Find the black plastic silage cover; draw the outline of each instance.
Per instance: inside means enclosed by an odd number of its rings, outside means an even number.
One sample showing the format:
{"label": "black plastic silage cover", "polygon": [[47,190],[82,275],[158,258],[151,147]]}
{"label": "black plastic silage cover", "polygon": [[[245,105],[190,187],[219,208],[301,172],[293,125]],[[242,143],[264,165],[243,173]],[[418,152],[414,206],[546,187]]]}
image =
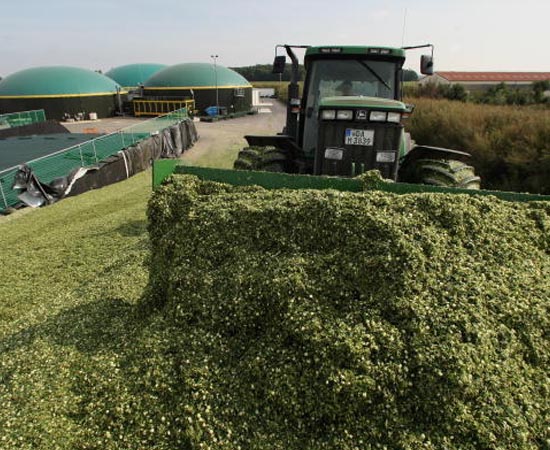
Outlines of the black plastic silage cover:
{"label": "black plastic silage cover", "polygon": [[53,120],[47,120],[49,121],[40,122],[27,125],[0,130],[0,139],[4,138],[21,136],[42,135],[68,133],[70,133],[70,131],[58,122]]}
{"label": "black plastic silage cover", "polygon": [[[47,203],[51,203],[67,196],[74,196],[90,190],[100,188],[126,179],[151,167],[151,161],[162,158],[177,158],[195,143],[198,137],[195,127],[191,119],[187,119],[179,123],[163,130],[158,134],[154,135],[103,160],[96,166],[83,168],[87,171],[83,176],[81,172],[73,171],[65,177],[64,183],[68,188],[62,193],[54,193]],[[45,188],[48,189],[48,184],[44,184]]]}

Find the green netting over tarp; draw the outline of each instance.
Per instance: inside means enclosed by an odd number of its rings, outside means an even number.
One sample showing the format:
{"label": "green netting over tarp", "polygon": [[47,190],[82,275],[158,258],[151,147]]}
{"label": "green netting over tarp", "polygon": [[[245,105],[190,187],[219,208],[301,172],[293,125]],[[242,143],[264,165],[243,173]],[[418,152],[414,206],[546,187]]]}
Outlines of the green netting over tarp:
{"label": "green netting over tarp", "polygon": [[36,136],[23,136],[0,139],[0,170],[4,170],[55,152],[90,140],[98,137],[100,134],[89,134],[64,133],[60,134],[52,134]]}
{"label": "green netting over tarp", "polygon": [[[33,170],[37,177],[44,183],[48,183],[56,178],[66,176],[73,170],[79,167],[95,166],[106,158],[115,154],[121,150],[131,146],[150,136],[159,132],[187,118],[187,110],[183,108],[166,115],[142,122],[114,133],[98,137],[89,141],[80,143],[51,154],[26,162]],[[13,168],[8,170],[0,171],[0,212],[19,203],[16,192],[11,187],[18,168]]]}
{"label": "green netting over tarp", "polygon": [[43,109],[38,110],[25,111],[6,114],[0,114],[0,129],[11,128],[22,126],[45,121],[46,119],[45,113]]}

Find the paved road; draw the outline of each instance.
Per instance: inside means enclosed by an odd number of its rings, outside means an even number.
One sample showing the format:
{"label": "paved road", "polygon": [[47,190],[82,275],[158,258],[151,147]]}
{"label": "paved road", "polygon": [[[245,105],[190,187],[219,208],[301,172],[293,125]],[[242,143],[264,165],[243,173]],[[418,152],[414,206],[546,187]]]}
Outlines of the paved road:
{"label": "paved road", "polygon": [[216,122],[195,122],[200,137],[197,143],[183,155],[182,159],[186,160],[195,165],[224,168],[231,168],[239,150],[247,145],[244,136],[248,134],[267,135],[272,135],[282,131],[286,118],[286,106],[275,100],[269,100],[270,106],[260,106],[260,110],[271,110],[270,114],[261,112],[256,115]]}

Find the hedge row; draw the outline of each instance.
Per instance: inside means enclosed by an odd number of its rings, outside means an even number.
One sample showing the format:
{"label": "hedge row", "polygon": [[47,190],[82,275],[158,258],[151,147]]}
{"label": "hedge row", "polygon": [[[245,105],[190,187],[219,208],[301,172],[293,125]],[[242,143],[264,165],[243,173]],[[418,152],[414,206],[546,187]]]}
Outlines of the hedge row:
{"label": "hedge row", "polygon": [[550,113],[548,109],[533,107],[491,106],[441,100],[431,100],[416,98],[411,101],[417,106],[407,126],[408,130],[418,143],[439,146],[467,151],[473,155],[473,164],[482,179],[482,187],[490,189],[550,194]]}
{"label": "hedge row", "polygon": [[160,311],[155,343],[147,348],[153,362],[143,398],[149,399],[149,407],[129,416],[133,421],[157,431],[159,448],[246,449],[509,449],[550,449],[550,383],[550,205],[540,203],[518,204],[460,195],[422,194],[400,196],[375,192],[358,194],[329,191],[269,191],[258,188],[238,188],[200,180],[189,176],[176,176],[155,192],[149,206],[149,229],[152,247],[149,292],[141,304],[143,312]]}

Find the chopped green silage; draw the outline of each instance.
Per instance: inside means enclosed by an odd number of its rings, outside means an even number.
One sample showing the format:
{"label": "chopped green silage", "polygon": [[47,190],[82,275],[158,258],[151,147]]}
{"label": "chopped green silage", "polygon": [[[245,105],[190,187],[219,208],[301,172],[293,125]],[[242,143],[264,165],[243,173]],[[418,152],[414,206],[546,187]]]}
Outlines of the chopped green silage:
{"label": "chopped green silage", "polygon": [[[150,194],[150,172],[138,175],[124,182],[68,199],[46,208],[22,211],[0,219],[0,241],[2,245],[0,256],[0,319],[0,449],[100,449],[130,448],[105,437],[109,427],[99,428],[94,415],[89,412],[98,398],[97,391],[106,385],[115,388],[127,375],[121,368],[134,350],[135,336],[144,323],[136,321],[135,306],[147,282],[148,272],[144,262],[148,254],[148,241],[146,231],[146,204]],[[108,402],[102,402],[93,410],[107,418]],[[118,404],[126,392],[120,389],[112,401]]]}
{"label": "chopped green silage", "polygon": [[550,205],[540,203],[518,204],[460,195],[423,194],[399,196],[378,192],[357,194],[328,191],[269,191],[258,188],[238,188],[176,175],[153,195],[149,210],[149,230],[152,247],[149,292],[140,305],[146,311],[160,310],[162,345],[151,351],[165,355],[153,375],[163,388],[151,388],[166,423],[178,424],[179,437],[191,448],[226,449],[549,449],[550,445]]}
{"label": "chopped green silage", "polygon": [[0,304],[0,449],[157,450],[192,449],[316,449],[549,449],[549,294],[550,206],[542,204],[516,204],[458,196],[426,195],[404,196],[305,191],[287,192],[225,186],[177,176],[155,193],[149,208],[151,241],[147,241],[145,208],[150,194],[150,174],[141,174],[125,182],[65,200],[49,207],[0,220],[2,294]]}

